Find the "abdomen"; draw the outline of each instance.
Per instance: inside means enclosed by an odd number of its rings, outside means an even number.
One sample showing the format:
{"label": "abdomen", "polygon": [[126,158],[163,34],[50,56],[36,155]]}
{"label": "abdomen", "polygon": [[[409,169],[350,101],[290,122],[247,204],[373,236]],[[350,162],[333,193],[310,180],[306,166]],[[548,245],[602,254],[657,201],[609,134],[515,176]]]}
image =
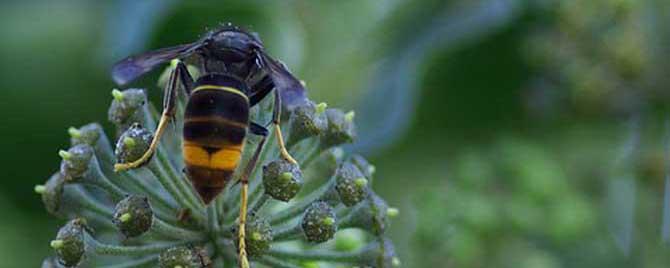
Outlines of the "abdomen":
{"label": "abdomen", "polygon": [[184,141],[183,146],[183,153],[187,175],[205,204],[209,203],[223,190],[239,163],[245,140],[246,130],[249,123],[249,103],[245,95],[235,88],[205,85],[196,87],[190,97],[185,112],[183,134]]}

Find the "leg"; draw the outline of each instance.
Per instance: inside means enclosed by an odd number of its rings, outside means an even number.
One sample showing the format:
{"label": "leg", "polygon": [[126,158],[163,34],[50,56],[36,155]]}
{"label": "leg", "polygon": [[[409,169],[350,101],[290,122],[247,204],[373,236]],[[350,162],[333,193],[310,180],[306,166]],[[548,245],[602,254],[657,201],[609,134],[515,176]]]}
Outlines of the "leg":
{"label": "leg", "polygon": [[171,62],[175,69],[179,69],[177,72],[184,88],[184,90],[187,96],[191,95],[190,94],[191,89],[193,89],[194,85],[194,80],[188,71],[187,67],[184,63],[177,59],[176,59]]}
{"label": "leg", "polygon": [[249,96],[250,102],[250,106],[254,106],[255,105],[267,96],[274,87],[274,83],[269,75],[266,75],[265,77],[254,86],[254,88],[258,88]]}
{"label": "leg", "polygon": [[[171,72],[170,77],[165,89],[163,104],[163,111],[153,139],[148,149],[140,158],[135,161],[127,163],[118,163],[114,165],[115,172],[122,171],[141,166],[150,159],[157,147],[159,141],[170,120],[174,115],[176,108],[176,101],[178,84],[180,73],[182,68],[177,67]],[[180,61],[177,65],[184,65]]]}
{"label": "leg", "polygon": [[[256,166],[260,155],[263,149],[266,140],[267,132],[263,127],[252,123],[250,129],[254,134],[258,134],[262,136],[253,155],[247,164],[238,181],[242,183],[241,188],[241,196],[238,233],[239,267],[244,268],[249,268],[249,264],[246,251],[246,235],[245,230],[248,202],[248,180],[250,175]],[[261,134],[264,130],[265,135]],[[258,130],[261,132],[254,132]],[[260,126],[260,129],[256,128]]]}
{"label": "leg", "polygon": [[[280,95],[278,90],[274,90],[274,102],[272,123],[275,125],[275,134],[278,138],[278,143],[282,157],[293,164],[297,164],[297,162],[288,152],[285,145],[280,126],[281,106],[281,102]],[[259,84],[259,89],[250,96],[250,106],[254,105],[261,101],[268,93],[274,89],[274,84],[272,81],[270,76],[266,76]]]}
{"label": "leg", "polygon": [[250,132],[256,135],[263,136],[267,136],[269,132],[266,128],[261,125],[254,122],[250,122],[249,128]]}
{"label": "leg", "polygon": [[281,108],[281,101],[279,91],[275,89],[274,94],[275,101],[273,109],[273,119],[272,121],[274,125],[275,134],[277,137],[278,145],[280,149],[281,154],[283,158],[293,164],[297,165],[298,163],[288,152],[285,145],[280,126]]}

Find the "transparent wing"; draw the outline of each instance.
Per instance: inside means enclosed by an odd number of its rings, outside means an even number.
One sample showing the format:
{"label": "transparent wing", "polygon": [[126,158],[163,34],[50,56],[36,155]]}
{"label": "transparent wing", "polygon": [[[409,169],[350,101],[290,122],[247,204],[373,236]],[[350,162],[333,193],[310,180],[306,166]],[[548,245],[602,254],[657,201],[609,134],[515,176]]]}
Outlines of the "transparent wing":
{"label": "transparent wing", "polygon": [[307,102],[306,90],[302,83],[290,72],[284,64],[279,61],[272,58],[268,55],[262,52],[261,51],[260,56],[263,66],[270,76],[273,81],[276,90],[279,90],[282,102],[282,106],[289,111],[293,110],[294,107],[300,104]]}
{"label": "transparent wing", "polygon": [[192,43],[159,49],[142,54],[125,58],[114,65],[112,71],[112,77],[115,82],[120,85],[123,85],[134,80],[144,74],[150,71],[158,65],[164,63],[173,59],[182,57],[192,53],[198,48],[202,46],[201,42]]}

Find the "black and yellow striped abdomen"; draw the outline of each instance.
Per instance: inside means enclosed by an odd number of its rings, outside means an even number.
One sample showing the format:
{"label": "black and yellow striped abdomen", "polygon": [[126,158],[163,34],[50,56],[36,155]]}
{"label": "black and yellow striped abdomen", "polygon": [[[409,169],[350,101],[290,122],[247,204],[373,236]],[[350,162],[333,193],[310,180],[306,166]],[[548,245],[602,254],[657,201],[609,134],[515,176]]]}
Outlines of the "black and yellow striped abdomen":
{"label": "black and yellow striped abdomen", "polygon": [[183,146],[183,153],[187,175],[205,204],[209,203],[223,190],[239,163],[244,145],[247,128],[249,124],[249,101],[245,94],[233,87],[218,85],[199,85],[192,92],[185,111],[183,134],[184,141]]}

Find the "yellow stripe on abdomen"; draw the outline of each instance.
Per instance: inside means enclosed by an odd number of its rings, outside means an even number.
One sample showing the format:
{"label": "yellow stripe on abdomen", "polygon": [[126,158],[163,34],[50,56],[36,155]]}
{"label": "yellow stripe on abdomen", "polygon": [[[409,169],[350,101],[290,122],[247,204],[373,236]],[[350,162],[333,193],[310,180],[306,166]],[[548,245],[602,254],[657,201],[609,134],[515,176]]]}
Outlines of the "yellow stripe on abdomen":
{"label": "yellow stripe on abdomen", "polygon": [[214,153],[211,157],[211,161],[210,163],[212,167],[224,169],[229,169],[231,170],[236,168],[238,164],[241,157],[241,151],[234,148],[230,149],[224,148]]}
{"label": "yellow stripe on abdomen", "polygon": [[242,145],[231,145],[223,147],[212,153],[210,153],[201,146],[186,143],[183,147],[183,154],[185,162],[187,165],[211,168],[211,169],[230,170],[234,170],[237,166],[241,157]]}

